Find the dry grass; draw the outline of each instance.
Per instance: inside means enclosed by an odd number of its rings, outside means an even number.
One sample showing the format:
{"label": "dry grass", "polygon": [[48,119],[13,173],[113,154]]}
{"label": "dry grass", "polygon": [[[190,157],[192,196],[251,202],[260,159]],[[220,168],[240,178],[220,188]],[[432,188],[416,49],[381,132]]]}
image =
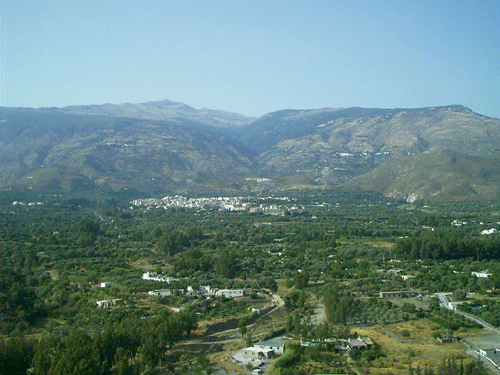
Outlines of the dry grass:
{"label": "dry grass", "polygon": [[[424,320],[411,320],[409,321],[402,322],[395,324],[390,324],[385,326],[386,329],[404,339],[433,340],[433,335],[436,331],[436,326],[429,322]],[[405,338],[400,334],[404,331],[408,331],[410,334],[410,336]]]}
{"label": "dry grass", "polygon": [[432,337],[435,331],[430,323],[420,320],[388,325],[384,327],[396,335],[406,329],[411,334],[410,340],[423,340],[418,342],[404,343],[388,335],[380,330],[376,327],[356,328],[352,330],[363,336],[368,336],[375,342],[380,345],[386,356],[371,363],[370,374],[384,374],[388,373],[399,374],[407,374],[410,362],[414,368],[418,366],[423,367],[435,367],[442,363],[443,359],[447,356],[453,355],[457,356],[465,353],[465,349],[463,345],[457,342],[441,344]]}

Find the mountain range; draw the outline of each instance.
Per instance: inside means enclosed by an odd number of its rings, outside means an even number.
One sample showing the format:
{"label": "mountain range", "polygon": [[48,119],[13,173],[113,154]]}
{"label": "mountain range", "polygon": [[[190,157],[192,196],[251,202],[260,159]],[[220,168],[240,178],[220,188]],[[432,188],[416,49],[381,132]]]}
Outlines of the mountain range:
{"label": "mountain range", "polygon": [[226,190],[244,190],[265,191],[285,188],[339,186],[350,189],[372,190],[411,202],[417,199],[500,199],[500,120],[483,116],[459,105],[411,109],[329,108],[303,110],[282,110],[254,118],[233,113],[206,109],[198,110],[184,104],[165,100],[139,104],[113,104],[32,109],[2,107],[0,127],[0,187],[4,189],[18,187],[69,191],[95,189],[117,190],[131,188],[150,193],[164,193],[188,191],[203,192]]}

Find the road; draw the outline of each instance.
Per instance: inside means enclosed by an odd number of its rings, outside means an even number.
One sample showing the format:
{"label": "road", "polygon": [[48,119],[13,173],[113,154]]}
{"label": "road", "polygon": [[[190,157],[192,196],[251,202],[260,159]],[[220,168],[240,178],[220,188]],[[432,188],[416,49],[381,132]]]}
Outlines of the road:
{"label": "road", "polygon": [[325,311],[324,306],[323,304],[319,304],[314,307],[314,314],[311,319],[311,323],[315,325],[317,325],[321,323],[324,320],[325,316]]}
{"label": "road", "polygon": [[447,297],[449,295],[451,295],[451,293],[435,293],[438,298],[440,302],[441,306],[458,314],[481,325],[485,329],[489,331],[493,332],[497,334],[500,334],[500,330],[494,327],[482,320],[476,317],[471,315],[451,308]]}
{"label": "road", "polygon": [[[480,319],[468,314],[451,308],[447,296],[452,293],[435,293],[438,298],[441,306],[458,314],[481,325],[485,329],[494,333],[500,334],[500,330],[483,321]],[[477,358],[479,357],[484,364],[492,371],[496,374],[500,374],[499,369],[493,366],[491,362],[482,356],[476,351],[471,349],[467,349],[466,353],[471,356]]]}
{"label": "road", "polygon": [[438,298],[441,306],[446,309],[451,310],[451,309],[449,306],[449,302],[447,296],[453,294],[451,293],[435,293],[435,294]]}

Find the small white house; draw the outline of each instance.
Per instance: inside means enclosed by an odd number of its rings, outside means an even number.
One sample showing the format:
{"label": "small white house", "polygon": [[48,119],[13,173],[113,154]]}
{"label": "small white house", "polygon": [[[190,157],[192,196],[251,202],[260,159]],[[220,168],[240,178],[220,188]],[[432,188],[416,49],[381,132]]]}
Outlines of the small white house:
{"label": "small white house", "polygon": [[96,301],[97,307],[102,308],[106,308],[111,306],[112,302],[109,300],[104,300],[100,301]]}
{"label": "small white house", "polygon": [[171,296],[172,294],[171,290],[167,289],[163,289],[159,290],[156,290],[148,291],[148,294],[152,296],[163,297]]}
{"label": "small white house", "polygon": [[487,271],[483,271],[481,272],[471,272],[471,275],[480,278],[487,278],[493,275]]}
{"label": "small white house", "polygon": [[101,282],[100,286],[102,287],[100,288],[106,288],[111,286],[113,284],[110,282]]}
{"label": "small white house", "polygon": [[97,307],[100,308],[108,308],[114,306],[120,306],[124,305],[124,301],[121,299],[113,299],[111,300],[106,300],[96,301]]}
{"label": "small white house", "polygon": [[496,234],[498,233],[498,230],[494,228],[490,228],[492,229],[484,230],[480,233],[483,235],[487,235]]}
{"label": "small white house", "polygon": [[284,351],[284,341],[282,337],[278,337],[276,338],[264,341],[260,341],[254,344],[254,347],[263,350],[271,350],[277,355],[282,355]]}

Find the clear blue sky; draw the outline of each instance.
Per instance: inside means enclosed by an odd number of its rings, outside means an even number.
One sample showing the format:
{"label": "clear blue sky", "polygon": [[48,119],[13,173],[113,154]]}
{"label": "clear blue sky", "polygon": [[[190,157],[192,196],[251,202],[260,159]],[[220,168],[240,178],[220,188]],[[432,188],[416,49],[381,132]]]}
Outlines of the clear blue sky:
{"label": "clear blue sky", "polygon": [[500,118],[500,1],[348,0],[311,1],[235,0],[226,1],[152,0],[2,0],[1,8],[1,106],[38,107],[112,103],[137,103],[167,99],[200,108],[220,109],[258,117],[266,113],[287,108],[350,107],[354,106],[388,108],[439,106],[451,104],[462,104],[483,115]]}

